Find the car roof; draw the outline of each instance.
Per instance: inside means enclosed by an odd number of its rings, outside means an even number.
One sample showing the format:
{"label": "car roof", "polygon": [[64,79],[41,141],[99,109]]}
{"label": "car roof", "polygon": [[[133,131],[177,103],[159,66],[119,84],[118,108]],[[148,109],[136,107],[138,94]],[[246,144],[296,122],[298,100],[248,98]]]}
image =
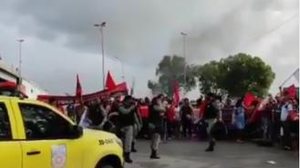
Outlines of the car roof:
{"label": "car roof", "polygon": [[22,98],[15,96],[0,96],[0,100],[4,100],[15,101],[23,100],[23,101],[35,103],[42,104],[40,103],[44,104],[44,103],[35,99]]}
{"label": "car roof", "polygon": [[8,100],[21,99],[19,97],[9,96],[0,96],[0,100]]}

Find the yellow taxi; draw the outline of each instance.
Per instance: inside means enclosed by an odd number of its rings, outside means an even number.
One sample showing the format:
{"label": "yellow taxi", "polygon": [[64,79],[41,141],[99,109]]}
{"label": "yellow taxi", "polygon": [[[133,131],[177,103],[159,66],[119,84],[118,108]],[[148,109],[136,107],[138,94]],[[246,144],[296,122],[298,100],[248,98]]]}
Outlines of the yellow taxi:
{"label": "yellow taxi", "polygon": [[75,124],[68,118],[52,107],[44,103],[34,100],[24,100],[14,97],[0,97],[0,168],[122,168],[124,163],[123,158],[122,142],[113,134],[102,131],[87,129],[83,129]]}

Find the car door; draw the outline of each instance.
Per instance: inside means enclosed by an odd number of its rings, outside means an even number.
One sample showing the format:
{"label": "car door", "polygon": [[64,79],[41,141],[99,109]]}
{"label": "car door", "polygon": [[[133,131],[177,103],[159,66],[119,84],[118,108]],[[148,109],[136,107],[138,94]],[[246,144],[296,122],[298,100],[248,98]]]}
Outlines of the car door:
{"label": "car door", "polygon": [[11,111],[10,103],[6,100],[0,100],[0,167],[11,168],[21,168],[22,166],[22,162],[21,147],[20,142],[16,139],[18,139],[18,135],[17,135],[15,126],[16,126],[13,114]]}
{"label": "car door", "polygon": [[68,138],[69,130],[73,125],[52,108],[42,105],[34,104],[22,101],[14,106],[20,111],[20,116],[23,121],[24,125],[24,136],[25,140],[21,142],[22,148],[23,164],[23,168],[63,168],[78,168],[82,167],[82,147],[80,138],[76,139],[72,139]]}

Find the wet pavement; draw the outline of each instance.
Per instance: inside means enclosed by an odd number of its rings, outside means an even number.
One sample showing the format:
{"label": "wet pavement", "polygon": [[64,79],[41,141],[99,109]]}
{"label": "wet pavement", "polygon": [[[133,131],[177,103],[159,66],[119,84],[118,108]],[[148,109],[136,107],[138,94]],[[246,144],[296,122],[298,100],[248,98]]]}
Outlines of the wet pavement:
{"label": "wet pavement", "polygon": [[215,151],[211,153],[203,152],[207,145],[207,142],[191,141],[187,140],[177,141],[174,140],[167,143],[161,144],[161,148],[160,152],[161,158],[160,160],[149,160],[150,150],[148,141],[139,141],[137,145],[138,153],[132,154],[133,164],[126,164],[125,168],[299,168],[298,153],[291,151],[284,151],[275,147],[260,147],[252,143],[247,143],[239,144],[232,142],[218,142]]}

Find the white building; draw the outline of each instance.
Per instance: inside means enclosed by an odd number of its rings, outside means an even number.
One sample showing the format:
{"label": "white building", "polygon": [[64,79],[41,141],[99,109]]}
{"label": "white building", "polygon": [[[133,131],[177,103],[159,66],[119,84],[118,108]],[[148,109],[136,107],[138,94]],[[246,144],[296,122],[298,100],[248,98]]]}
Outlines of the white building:
{"label": "white building", "polygon": [[31,81],[29,81],[25,79],[22,80],[22,85],[24,85],[25,89],[25,94],[29,97],[27,98],[36,99],[38,95],[45,95],[50,94],[47,91],[39,87],[38,85]]}
{"label": "white building", "polygon": [[[0,82],[11,82],[16,83],[18,79],[19,78],[18,73],[14,67],[10,66],[9,66],[2,60],[0,60]],[[40,87],[38,85],[31,81],[23,78],[22,81],[22,91],[29,97],[27,98],[35,99],[38,97],[36,96],[43,94],[43,95],[48,94],[48,92]]]}

